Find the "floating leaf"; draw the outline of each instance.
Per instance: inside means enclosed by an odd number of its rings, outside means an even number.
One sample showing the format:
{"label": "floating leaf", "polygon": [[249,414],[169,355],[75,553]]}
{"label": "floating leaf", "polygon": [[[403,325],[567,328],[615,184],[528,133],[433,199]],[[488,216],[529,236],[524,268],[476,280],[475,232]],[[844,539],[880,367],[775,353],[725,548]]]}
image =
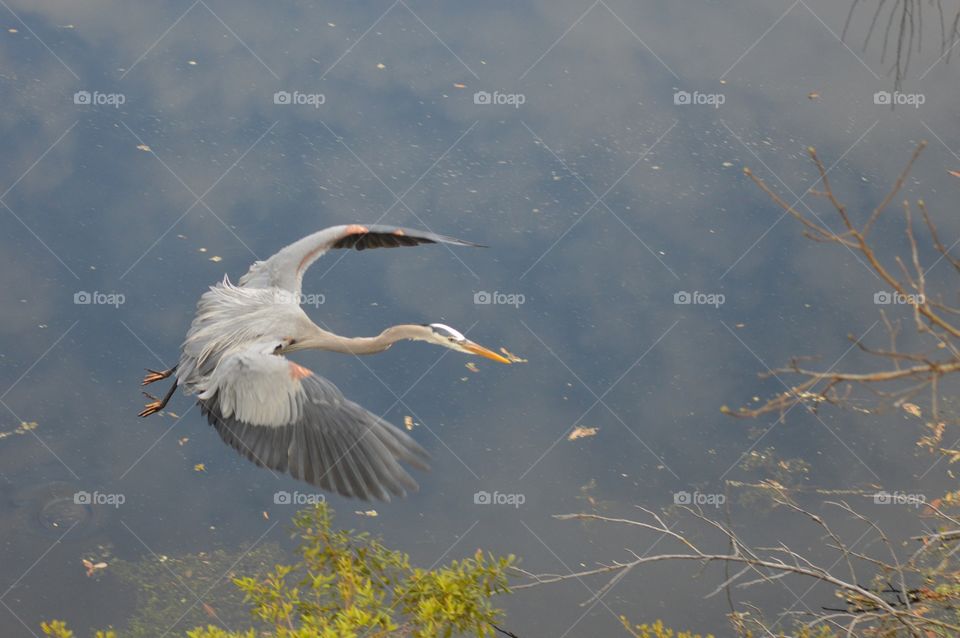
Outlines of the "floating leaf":
{"label": "floating leaf", "polygon": [[136,149],[146,152],[152,152],[152,151],[151,147],[145,144],[137,144]]}
{"label": "floating leaf", "polygon": [[916,417],[921,417],[922,413],[920,407],[915,404],[911,403],[905,403],[901,406],[906,412]]}
{"label": "floating leaf", "polygon": [[93,577],[96,571],[104,569],[108,567],[108,563],[100,561],[95,563],[87,559],[82,559],[82,563],[86,570],[86,577]]}
{"label": "floating leaf", "polygon": [[39,426],[37,422],[22,422],[19,426],[13,430],[4,432],[0,432],[0,440],[14,435],[22,435],[35,429]]}
{"label": "floating leaf", "polygon": [[413,417],[408,415],[404,417],[404,424],[405,428],[409,431],[413,429],[414,428],[414,424]]}
{"label": "floating leaf", "polygon": [[465,364],[465,366],[470,371],[475,373],[479,371],[479,369],[475,363],[473,362],[469,362]]}
{"label": "floating leaf", "polygon": [[222,261],[222,257],[220,256],[213,256],[209,258],[209,261],[217,263],[218,262]]}
{"label": "floating leaf", "polygon": [[589,427],[575,426],[566,439],[572,441],[583,438],[594,437],[600,429],[596,427]]}
{"label": "floating leaf", "polygon": [[198,463],[194,465],[194,471],[197,472],[205,472],[206,468],[204,463]]}
{"label": "floating leaf", "polygon": [[508,359],[513,363],[525,363],[529,360],[521,358],[507,350],[505,347],[501,347],[500,352]]}
{"label": "floating leaf", "polygon": [[360,510],[356,511],[355,510],[355,514],[362,516],[371,517],[377,517],[379,513],[375,510],[358,511]]}

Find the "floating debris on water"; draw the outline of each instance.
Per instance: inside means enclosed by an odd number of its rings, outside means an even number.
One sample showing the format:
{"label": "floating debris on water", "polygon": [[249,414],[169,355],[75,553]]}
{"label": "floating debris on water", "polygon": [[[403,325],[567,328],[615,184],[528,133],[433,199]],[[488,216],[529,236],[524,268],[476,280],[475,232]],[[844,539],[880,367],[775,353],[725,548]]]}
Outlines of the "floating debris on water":
{"label": "floating debris on water", "polygon": [[82,559],[82,563],[86,570],[86,576],[90,577],[94,576],[97,571],[108,568],[108,563],[101,561],[95,563],[89,560],[84,558]]}
{"label": "floating debris on water", "polygon": [[572,441],[583,438],[593,437],[598,433],[599,429],[598,427],[589,427],[575,426],[566,439]]}
{"label": "floating debris on water", "polygon": [[529,360],[521,358],[507,350],[505,347],[501,347],[500,352],[508,359],[513,363],[525,363]]}
{"label": "floating debris on water", "polygon": [[39,426],[37,422],[22,422],[15,429],[8,431],[0,432],[0,440],[14,435],[22,435],[35,429]]}

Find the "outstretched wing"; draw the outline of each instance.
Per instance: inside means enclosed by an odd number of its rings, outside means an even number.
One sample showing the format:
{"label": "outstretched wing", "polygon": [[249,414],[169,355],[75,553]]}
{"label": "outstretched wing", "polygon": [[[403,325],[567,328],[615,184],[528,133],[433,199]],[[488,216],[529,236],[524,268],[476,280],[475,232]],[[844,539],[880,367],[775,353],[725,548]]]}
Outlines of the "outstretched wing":
{"label": "outstretched wing", "polygon": [[240,286],[264,288],[277,287],[296,293],[300,292],[303,275],[309,266],[330,249],[349,248],[360,250],[375,248],[409,246],[433,243],[441,243],[465,246],[479,246],[481,245],[429,232],[382,225],[370,225],[352,224],[331,227],[309,235],[287,246],[266,260],[255,262],[239,281]]}
{"label": "outstretched wing", "polygon": [[223,358],[200,397],[201,410],[223,440],[258,465],[285,472],[317,487],[349,497],[389,501],[391,495],[400,496],[418,489],[418,485],[401,465],[401,461],[426,471],[429,454],[406,433],[349,400],[329,381],[273,352],[282,344],[278,341],[260,344]]}

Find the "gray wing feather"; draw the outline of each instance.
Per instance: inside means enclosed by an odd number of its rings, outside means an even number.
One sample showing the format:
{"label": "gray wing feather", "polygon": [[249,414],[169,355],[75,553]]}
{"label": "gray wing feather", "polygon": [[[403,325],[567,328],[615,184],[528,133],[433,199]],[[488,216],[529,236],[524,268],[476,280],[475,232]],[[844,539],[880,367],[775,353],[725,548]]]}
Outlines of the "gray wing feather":
{"label": "gray wing feather", "polygon": [[257,465],[284,472],[317,487],[349,497],[389,501],[391,496],[401,496],[418,489],[417,483],[401,465],[401,461],[421,469],[428,469],[429,454],[405,432],[345,398],[331,382],[312,373],[297,379],[290,375],[291,364],[283,357],[265,353],[261,346],[224,357],[199,400],[201,410],[224,441]]}
{"label": "gray wing feather", "polygon": [[465,246],[482,246],[474,243],[425,231],[382,225],[351,224],[330,227],[307,236],[287,246],[266,260],[255,262],[239,281],[240,287],[263,288],[276,287],[297,293],[301,292],[301,284],[304,273],[314,261],[331,249],[351,248],[357,250],[390,247],[413,246],[432,243],[441,243]]}

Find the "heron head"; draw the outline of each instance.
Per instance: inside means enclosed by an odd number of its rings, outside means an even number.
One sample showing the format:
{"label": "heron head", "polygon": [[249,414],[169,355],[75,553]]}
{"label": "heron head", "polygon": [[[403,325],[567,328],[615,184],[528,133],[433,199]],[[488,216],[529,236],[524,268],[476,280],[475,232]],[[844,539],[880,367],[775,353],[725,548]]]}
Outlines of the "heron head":
{"label": "heron head", "polygon": [[506,364],[511,364],[510,360],[493,351],[471,341],[458,331],[444,324],[434,323],[422,326],[430,331],[425,334],[424,340],[439,345],[461,352],[478,355]]}

